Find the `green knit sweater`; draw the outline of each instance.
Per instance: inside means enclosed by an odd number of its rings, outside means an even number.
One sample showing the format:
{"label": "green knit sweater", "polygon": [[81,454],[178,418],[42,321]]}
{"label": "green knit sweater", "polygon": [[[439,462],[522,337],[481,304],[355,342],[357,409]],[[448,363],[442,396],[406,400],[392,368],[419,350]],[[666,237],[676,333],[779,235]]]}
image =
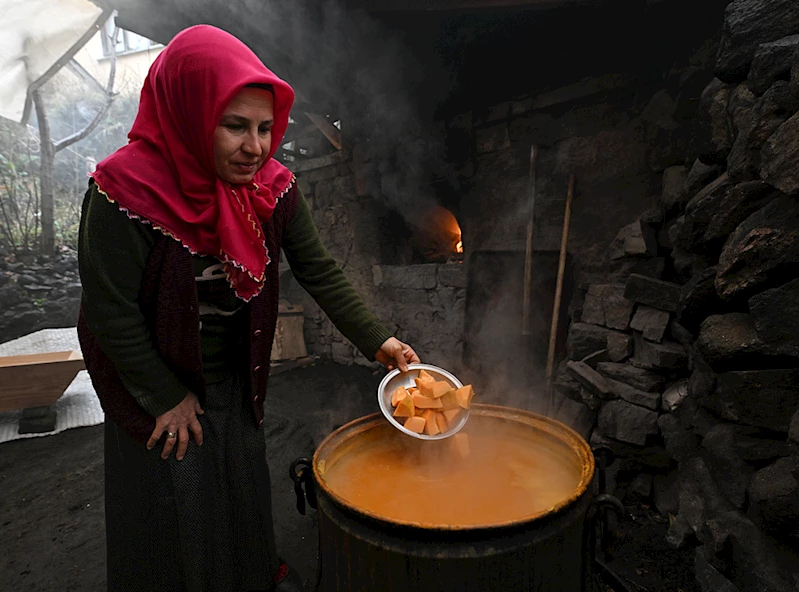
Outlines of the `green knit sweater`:
{"label": "green knit sweater", "polygon": [[[82,308],[87,322],[103,350],[113,362],[123,383],[144,409],[154,416],[164,413],[179,403],[188,392],[160,357],[154,347],[138,303],[138,296],[145,266],[160,231],[130,218],[92,185],[85,197],[79,247],[79,263],[83,289]],[[299,190],[296,212],[287,230],[282,247],[297,281],[316,301],[337,327],[368,359],[372,359],[382,343],[391,336],[368,309],[322,243],[305,199]],[[212,257],[193,257],[201,310],[201,342],[204,377],[210,384],[238,370],[237,366],[246,356],[246,339],[249,314],[248,305],[236,298],[226,281],[213,272],[213,266],[219,262]],[[279,264],[274,256],[271,265]]]}

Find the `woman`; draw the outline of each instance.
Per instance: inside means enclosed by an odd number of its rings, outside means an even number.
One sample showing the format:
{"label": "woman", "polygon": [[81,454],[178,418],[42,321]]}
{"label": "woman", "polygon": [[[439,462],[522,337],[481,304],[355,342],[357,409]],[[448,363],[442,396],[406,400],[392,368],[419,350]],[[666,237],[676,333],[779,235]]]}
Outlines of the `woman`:
{"label": "woman", "polygon": [[209,26],[196,26],[179,33],[155,61],[144,84],[138,115],[129,136],[131,142],[98,165],[83,204],[79,257],[83,294],[79,334],[86,364],[105,412],[106,524],[109,590],[254,590],[293,589],[275,549],[269,480],[263,430],[263,407],[278,306],[278,255],[282,247],[297,279],[360,351],[390,368],[420,361],[411,348],[390,335],[366,308],[322,244],[292,173],[272,158],[286,130],[294,93],[289,85],[270,72],[246,46],[229,34]]}

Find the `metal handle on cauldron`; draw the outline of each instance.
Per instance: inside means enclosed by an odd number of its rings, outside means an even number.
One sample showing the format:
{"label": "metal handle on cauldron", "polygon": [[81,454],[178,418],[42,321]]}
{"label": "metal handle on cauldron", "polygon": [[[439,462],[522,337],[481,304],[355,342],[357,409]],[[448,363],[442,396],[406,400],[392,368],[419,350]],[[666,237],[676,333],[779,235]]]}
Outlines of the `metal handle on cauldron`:
{"label": "metal handle on cauldron", "polygon": [[311,458],[303,457],[294,461],[289,468],[289,473],[290,477],[294,483],[294,490],[297,500],[297,510],[301,515],[305,515],[306,511],[306,501],[313,509],[317,509],[317,497],[316,499]]}

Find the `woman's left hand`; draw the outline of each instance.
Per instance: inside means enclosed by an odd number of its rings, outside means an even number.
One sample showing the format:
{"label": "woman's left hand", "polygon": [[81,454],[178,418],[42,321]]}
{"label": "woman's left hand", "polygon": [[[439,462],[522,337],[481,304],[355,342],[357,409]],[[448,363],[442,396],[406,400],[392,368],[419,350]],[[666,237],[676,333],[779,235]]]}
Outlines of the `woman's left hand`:
{"label": "woman's left hand", "polygon": [[410,346],[400,341],[396,337],[391,337],[383,343],[375,355],[375,359],[384,365],[388,370],[392,370],[398,367],[403,373],[408,370],[408,363],[419,363],[420,359]]}

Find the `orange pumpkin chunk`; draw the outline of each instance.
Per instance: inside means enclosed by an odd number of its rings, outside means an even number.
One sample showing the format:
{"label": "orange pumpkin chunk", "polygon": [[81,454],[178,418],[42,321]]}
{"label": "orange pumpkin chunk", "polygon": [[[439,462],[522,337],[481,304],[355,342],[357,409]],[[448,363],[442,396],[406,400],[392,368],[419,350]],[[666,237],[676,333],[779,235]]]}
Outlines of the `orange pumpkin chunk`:
{"label": "orange pumpkin chunk", "polygon": [[435,381],[433,382],[422,382],[419,388],[420,393],[428,397],[435,398],[439,398],[451,390],[452,386],[445,382],[441,381]]}
{"label": "orange pumpkin chunk", "polygon": [[440,400],[424,396],[425,395],[413,395],[412,399],[414,406],[419,408],[426,409],[438,409],[442,408],[442,404]]}
{"label": "orange pumpkin chunk", "polygon": [[440,433],[440,430],[437,423],[436,418],[437,414],[433,409],[429,409],[424,413],[423,417],[425,421],[424,433],[428,435],[436,435]]}
{"label": "orange pumpkin chunk", "polygon": [[415,414],[415,407],[411,396],[406,394],[406,396],[400,401],[395,410],[392,417],[413,417]]}
{"label": "orange pumpkin chunk", "polygon": [[420,416],[415,416],[407,419],[404,425],[405,428],[415,433],[419,433],[420,434],[424,431],[426,422],[424,418]]}
{"label": "orange pumpkin chunk", "polygon": [[465,409],[470,409],[471,401],[474,395],[473,389],[471,385],[466,385],[456,390],[456,395],[457,401],[459,406]]}
{"label": "orange pumpkin chunk", "polygon": [[442,411],[442,412],[446,419],[449,425],[459,416],[461,411],[459,407],[449,409]]}
{"label": "orange pumpkin chunk", "polygon": [[405,387],[399,387],[393,391],[391,401],[392,406],[397,406],[402,399],[409,395],[408,389],[407,391]]}
{"label": "orange pumpkin chunk", "polygon": [[449,423],[443,413],[439,411],[435,413],[435,417],[437,425],[439,432],[444,433],[448,431],[449,427]]}

